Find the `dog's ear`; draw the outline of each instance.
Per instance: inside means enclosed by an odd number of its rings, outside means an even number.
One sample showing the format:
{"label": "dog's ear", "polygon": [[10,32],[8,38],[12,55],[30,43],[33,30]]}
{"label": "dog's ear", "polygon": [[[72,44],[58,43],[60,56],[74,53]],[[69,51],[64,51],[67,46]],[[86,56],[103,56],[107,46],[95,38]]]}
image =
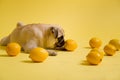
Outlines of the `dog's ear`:
{"label": "dog's ear", "polygon": [[54,35],[55,38],[59,37],[58,36],[58,31],[55,27],[51,27],[50,30]]}
{"label": "dog's ear", "polygon": [[18,22],[17,25],[17,27],[21,27],[25,25],[21,22]]}

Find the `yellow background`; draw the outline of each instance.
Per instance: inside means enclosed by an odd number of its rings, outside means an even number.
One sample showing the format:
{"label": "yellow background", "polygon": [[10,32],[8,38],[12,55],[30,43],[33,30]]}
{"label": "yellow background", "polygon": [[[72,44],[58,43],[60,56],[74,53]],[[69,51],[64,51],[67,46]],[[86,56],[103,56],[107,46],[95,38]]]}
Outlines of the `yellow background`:
{"label": "yellow background", "polygon": [[33,23],[41,23],[56,24],[60,24],[63,28],[65,31],[65,38],[68,39],[70,38],[75,40],[78,44],[79,45],[77,49],[73,52],[68,52],[60,51],[58,52],[58,56],[54,57],[49,56],[45,62],[41,63],[34,63],[28,58],[29,54],[22,53],[15,57],[8,57],[3,47],[1,47],[0,54],[0,80],[120,80],[120,52],[118,51],[113,57],[105,56],[102,62],[102,63],[97,66],[92,66],[85,64],[85,57],[89,51],[89,46],[88,42],[91,37],[100,37],[103,42],[103,44],[101,48],[102,49],[104,45],[108,43],[109,40],[115,38],[120,39],[120,0],[0,0],[0,38],[1,38],[7,35],[16,27],[16,23],[20,21],[21,21],[26,24]]}

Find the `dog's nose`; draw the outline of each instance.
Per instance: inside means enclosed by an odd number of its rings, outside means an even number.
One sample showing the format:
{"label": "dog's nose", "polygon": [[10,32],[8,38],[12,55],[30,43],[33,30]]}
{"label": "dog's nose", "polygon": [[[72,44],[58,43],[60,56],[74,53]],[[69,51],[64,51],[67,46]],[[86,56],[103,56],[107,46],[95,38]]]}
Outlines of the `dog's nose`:
{"label": "dog's nose", "polygon": [[61,47],[65,44],[64,37],[62,36],[58,38],[58,42],[56,43],[56,47]]}

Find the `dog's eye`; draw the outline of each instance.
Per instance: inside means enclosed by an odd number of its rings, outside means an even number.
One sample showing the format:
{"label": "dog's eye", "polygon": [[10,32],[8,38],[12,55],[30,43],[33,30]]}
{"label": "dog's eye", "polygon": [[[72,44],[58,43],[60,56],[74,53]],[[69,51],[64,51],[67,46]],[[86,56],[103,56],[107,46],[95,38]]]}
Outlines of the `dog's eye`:
{"label": "dog's eye", "polygon": [[56,27],[51,27],[50,29],[53,34],[54,34],[55,38],[57,38],[58,34],[58,30],[56,29],[54,28]]}

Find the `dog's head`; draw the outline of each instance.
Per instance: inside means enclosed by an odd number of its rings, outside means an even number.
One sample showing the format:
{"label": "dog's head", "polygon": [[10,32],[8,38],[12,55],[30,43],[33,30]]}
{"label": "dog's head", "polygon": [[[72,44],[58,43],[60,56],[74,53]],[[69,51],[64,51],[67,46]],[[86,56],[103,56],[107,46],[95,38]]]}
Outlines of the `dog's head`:
{"label": "dog's head", "polygon": [[51,25],[50,30],[54,36],[54,37],[56,40],[54,45],[56,49],[57,48],[63,47],[64,43],[65,43],[64,38],[64,30],[60,27],[56,27],[52,26]]}

